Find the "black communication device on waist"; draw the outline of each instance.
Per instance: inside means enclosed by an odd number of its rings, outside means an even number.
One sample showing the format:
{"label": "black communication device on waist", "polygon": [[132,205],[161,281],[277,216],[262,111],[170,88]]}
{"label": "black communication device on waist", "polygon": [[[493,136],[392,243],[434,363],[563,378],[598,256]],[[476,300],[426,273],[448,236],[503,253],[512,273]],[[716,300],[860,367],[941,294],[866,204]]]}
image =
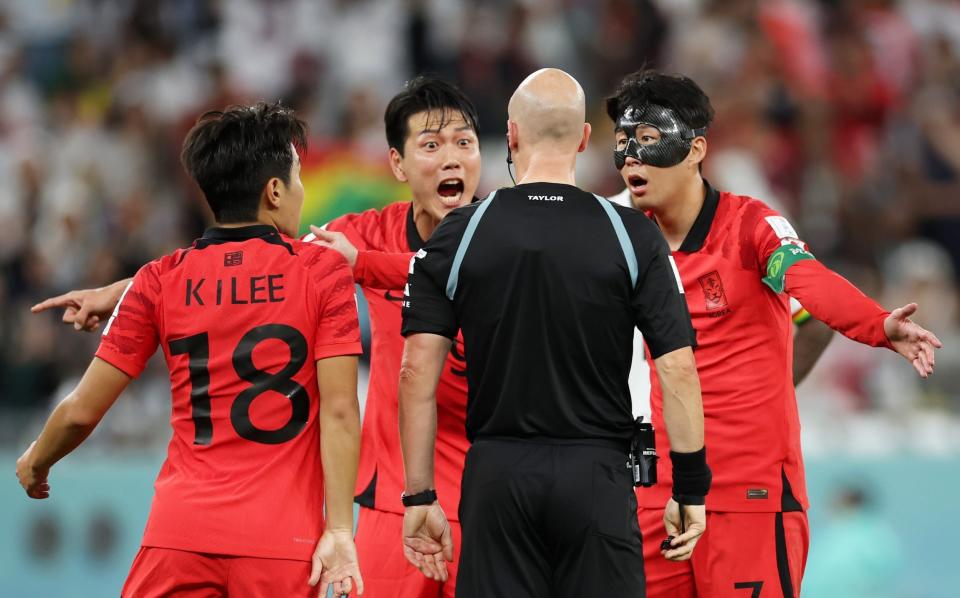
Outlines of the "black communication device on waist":
{"label": "black communication device on waist", "polygon": [[631,469],[634,487],[650,487],[657,483],[657,472],[656,465],[658,458],[655,445],[655,432],[651,422],[643,422],[642,416],[635,419],[633,436],[631,440],[628,465]]}

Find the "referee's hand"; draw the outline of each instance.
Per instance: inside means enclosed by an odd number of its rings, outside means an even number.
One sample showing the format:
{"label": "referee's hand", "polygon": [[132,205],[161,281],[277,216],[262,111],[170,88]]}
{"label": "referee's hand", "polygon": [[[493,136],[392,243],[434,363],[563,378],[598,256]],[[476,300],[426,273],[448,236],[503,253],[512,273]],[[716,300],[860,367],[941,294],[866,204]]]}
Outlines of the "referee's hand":
{"label": "referee's hand", "polygon": [[667,534],[674,537],[670,543],[671,549],[661,551],[664,557],[673,561],[682,561],[690,558],[696,544],[706,528],[705,505],[684,505],[684,533],[681,533],[680,511],[679,504],[671,498],[667,503],[664,514],[664,521]]}
{"label": "referee's hand", "polygon": [[451,530],[447,519],[438,501],[430,505],[406,507],[403,524],[403,536],[404,554],[408,561],[415,566],[429,579],[445,582],[449,577],[446,562],[453,562],[453,543]]}

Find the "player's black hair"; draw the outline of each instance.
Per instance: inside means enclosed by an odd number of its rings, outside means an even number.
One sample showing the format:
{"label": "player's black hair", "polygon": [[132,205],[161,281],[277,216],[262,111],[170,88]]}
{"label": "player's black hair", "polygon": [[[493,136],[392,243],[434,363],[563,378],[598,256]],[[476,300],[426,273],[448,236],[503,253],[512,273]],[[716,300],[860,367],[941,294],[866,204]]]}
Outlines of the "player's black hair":
{"label": "player's black hair", "polygon": [[682,75],[665,74],[655,70],[640,70],[624,77],[619,84],[614,94],[606,99],[606,112],[615,125],[626,107],[653,104],[672,109],[688,126],[695,129],[708,127],[713,120],[715,113],[708,97],[698,85],[690,78]]}
{"label": "player's black hair", "polygon": [[268,181],[275,177],[289,185],[293,157],[292,144],[302,153],[307,143],[307,125],[296,116],[292,110],[277,103],[260,102],[252,106],[231,106],[222,111],[209,111],[203,114],[187,135],[182,148],[181,161],[187,172],[197,183],[204,195],[218,223],[250,222],[257,219],[260,196]]}
{"label": "player's black hair", "polygon": [[459,114],[479,137],[479,120],[476,108],[463,91],[453,84],[438,77],[430,75],[420,75],[407,82],[402,91],[393,97],[387,106],[384,116],[385,127],[388,146],[398,151],[402,157],[406,139],[410,133],[408,123],[410,117],[421,112],[429,112],[438,111],[441,121],[435,125],[437,129],[443,128],[451,118]]}

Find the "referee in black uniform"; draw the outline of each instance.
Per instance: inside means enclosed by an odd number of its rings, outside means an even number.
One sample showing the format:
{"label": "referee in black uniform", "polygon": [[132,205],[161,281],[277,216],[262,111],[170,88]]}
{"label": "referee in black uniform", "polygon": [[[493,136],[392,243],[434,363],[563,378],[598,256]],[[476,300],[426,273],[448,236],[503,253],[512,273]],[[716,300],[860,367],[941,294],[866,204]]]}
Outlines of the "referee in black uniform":
{"label": "referee in black uniform", "polygon": [[[673,453],[674,497],[684,504],[686,531],[664,555],[679,560],[687,558],[706,524],[702,503],[711,483],[703,445],[702,403],[692,350],[693,331],[669,250],[654,224],[642,214],[576,188],[574,181],[576,154],[586,148],[591,128],[584,121],[584,95],[577,81],[562,71],[544,68],[525,79],[509,102],[508,141],[521,183],[448,215],[413,261],[403,309],[403,333],[407,338],[399,389],[401,440],[406,471],[404,545],[406,557],[430,577],[445,578],[451,543],[449,528],[433,487],[433,459],[436,424],[435,389],[452,338],[462,329],[468,365],[469,394],[465,432],[473,444],[466,458],[460,508],[463,539],[456,596],[474,598],[638,597],[644,595],[643,560],[628,449],[635,430],[628,387],[634,326],[639,327],[656,362],[664,392],[664,415]],[[666,513],[679,524],[680,510],[672,498]]]}

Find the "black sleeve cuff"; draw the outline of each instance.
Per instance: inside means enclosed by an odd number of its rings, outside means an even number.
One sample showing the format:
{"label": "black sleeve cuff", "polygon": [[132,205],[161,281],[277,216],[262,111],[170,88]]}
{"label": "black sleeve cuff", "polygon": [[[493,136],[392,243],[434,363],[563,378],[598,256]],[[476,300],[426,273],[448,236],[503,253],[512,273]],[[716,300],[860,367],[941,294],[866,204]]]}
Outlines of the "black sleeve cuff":
{"label": "black sleeve cuff", "polygon": [[455,341],[457,335],[458,329],[450,326],[427,321],[419,318],[408,317],[403,319],[401,329],[401,335],[405,338],[413,334],[426,333],[440,335]]}

